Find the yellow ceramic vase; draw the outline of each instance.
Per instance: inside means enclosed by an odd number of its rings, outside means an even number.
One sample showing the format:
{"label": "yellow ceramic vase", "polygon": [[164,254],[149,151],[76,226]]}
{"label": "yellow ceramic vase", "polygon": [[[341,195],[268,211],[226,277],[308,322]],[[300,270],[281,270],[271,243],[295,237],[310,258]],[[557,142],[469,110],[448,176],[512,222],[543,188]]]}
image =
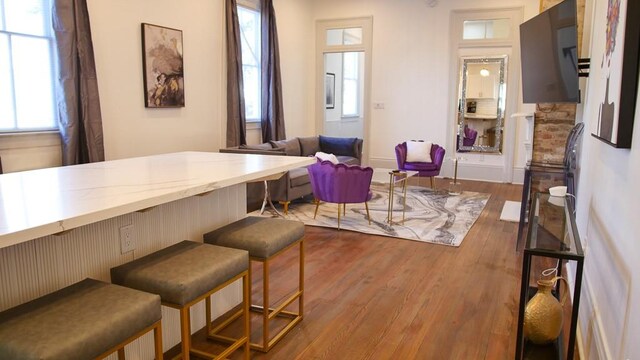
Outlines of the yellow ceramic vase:
{"label": "yellow ceramic vase", "polygon": [[561,277],[556,277],[549,280],[537,280],[538,291],[528,303],[525,309],[524,324],[524,333],[525,337],[535,344],[544,344],[549,343],[557,339],[562,329],[563,319],[563,306],[566,300],[567,291],[563,292],[563,298],[560,302],[555,298],[551,292],[557,281],[562,280],[566,283],[565,279]]}

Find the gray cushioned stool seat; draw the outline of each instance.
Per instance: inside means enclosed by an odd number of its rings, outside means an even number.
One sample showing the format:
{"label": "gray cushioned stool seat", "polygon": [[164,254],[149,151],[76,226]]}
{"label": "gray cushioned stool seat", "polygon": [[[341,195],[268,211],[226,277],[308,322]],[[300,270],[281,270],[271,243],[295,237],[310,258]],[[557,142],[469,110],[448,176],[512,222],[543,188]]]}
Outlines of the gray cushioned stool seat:
{"label": "gray cushioned stool seat", "polygon": [[0,359],[94,359],[160,320],[161,316],[160,296],[91,279],[86,279],[75,284],[50,294],[0,313]]}
{"label": "gray cushioned stool seat", "polygon": [[302,222],[289,220],[258,217],[247,217],[208,233],[204,235],[204,242],[211,244],[242,249],[249,251],[249,256],[253,257],[266,259],[300,239],[304,236],[304,225]]}
{"label": "gray cushioned stool seat", "polygon": [[128,263],[111,269],[112,282],[118,284],[160,295],[162,301],[180,305],[184,305],[222,284],[228,280],[248,269],[249,260],[247,251],[216,246],[189,241],[183,241]]}

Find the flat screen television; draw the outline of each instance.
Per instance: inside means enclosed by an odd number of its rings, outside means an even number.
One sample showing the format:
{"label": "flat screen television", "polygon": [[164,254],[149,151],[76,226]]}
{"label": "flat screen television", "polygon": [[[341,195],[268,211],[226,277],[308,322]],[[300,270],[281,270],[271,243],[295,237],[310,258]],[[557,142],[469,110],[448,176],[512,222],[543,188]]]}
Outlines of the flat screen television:
{"label": "flat screen television", "polygon": [[580,100],[577,47],[577,25],[576,0],[566,0],[551,8],[550,8],[520,25],[520,37],[523,93],[523,103],[576,103]]}

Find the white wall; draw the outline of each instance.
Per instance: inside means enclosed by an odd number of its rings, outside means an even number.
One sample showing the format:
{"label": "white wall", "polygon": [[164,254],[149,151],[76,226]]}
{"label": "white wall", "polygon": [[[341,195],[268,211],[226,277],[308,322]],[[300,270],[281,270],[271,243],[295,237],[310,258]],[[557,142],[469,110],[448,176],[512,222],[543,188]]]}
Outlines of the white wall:
{"label": "white wall", "polygon": [[373,15],[372,89],[371,103],[384,103],[384,110],[371,109],[370,156],[372,165],[385,166],[395,166],[394,146],[399,142],[419,137],[441,144],[454,143],[448,136],[449,127],[453,123],[448,118],[450,103],[450,66],[457,66],[456,60],[450,59],[449,31],[450,11],[456,9],[497,8],[524,6],[525,20],[537,13],[539,5],[538,0],[488,0],[484,1],[460,0],[441,1],[433,9],[421,0],[391,1],[385,0],[325,0],[313,2],[314,19],[334,19]]}
{"label": "white wall", "polygon": [[[598,89],[602,86],[602,80],[593,74],[593,69],[600,66],[600,59],[594,58],[594,50],[603,46],[605,35],[604,28],[594,27],[591,48],[591,75],[588,80],[582,119],[585,123],[585,130],[580,158],[580,173],[577,196],[577,224],[585,249],[585,267],[580,309],[580,322],[582,349],[581,359],[640,359],[640,305],[640,266],[638,262],[640,255],[640,224],[638,217],[640,210],[637,182],[640,177],[640,106],[636,107],[632,149],[616,149],[594,138],[590,134],[594,130],[599,111]],[[602,24],[606,16],[607,2],[598,1],[594,19]],[[593,4],[594,0],[587,0],[587,10]],[[640,96],[635,103],[640,104]]]}
{"label": "white wall", "polygon": [[[110,1],[88,0],[103,121],[106,160],[186,150],[215,151],[220,147],[222,136],[221,120],[223,116],[222,42],[224,32],[223,1],[197,0],[178,2],[167,0],[114,0]],[[185,107],[168,109],[148,109],[144,107],[141,40],[141,22],[176,28],[183,31],[185,99]]]}

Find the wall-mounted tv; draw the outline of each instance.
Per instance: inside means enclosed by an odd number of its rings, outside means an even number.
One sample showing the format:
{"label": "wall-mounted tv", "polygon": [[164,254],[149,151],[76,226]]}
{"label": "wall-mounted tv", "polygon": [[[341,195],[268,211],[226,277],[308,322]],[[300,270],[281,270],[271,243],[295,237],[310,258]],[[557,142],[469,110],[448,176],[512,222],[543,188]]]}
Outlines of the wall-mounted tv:
{"label": "wall-mounted tv", "polygon": [[523,92],[523,103],[576,103],[580,101],[579,90],[578,57],[577,52],[577,25],[576,0],[566,0],[551,8],[550,8],[520,25],[520,36]]}

